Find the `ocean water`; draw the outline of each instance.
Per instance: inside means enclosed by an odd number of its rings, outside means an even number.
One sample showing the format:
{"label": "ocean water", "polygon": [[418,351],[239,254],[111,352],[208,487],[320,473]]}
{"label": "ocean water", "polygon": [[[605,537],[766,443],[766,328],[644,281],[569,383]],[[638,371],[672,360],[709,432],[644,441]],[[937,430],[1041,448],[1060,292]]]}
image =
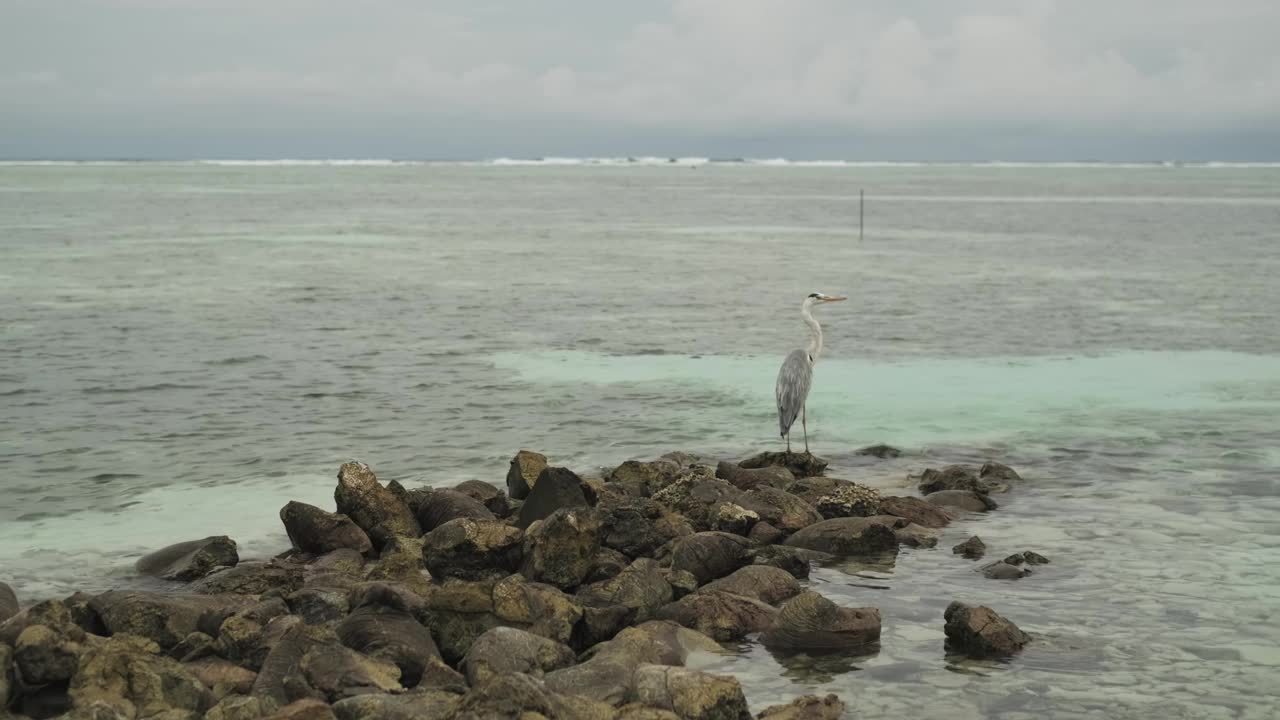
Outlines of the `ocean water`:
{"label": "ocean water", "polygon": [[[1215,166],[973,166],[640,162],[16,164],[0,165],[0,575],[26,601],[131,583],[131,562],[151,548],[209,534],[231,534],[247,557],[267,557],[288,545],[276,512],[290,498],[330,506],[338,464],[354,458],[405,484],[450,484],[473,478],[501,484],[511,454],[528,447],[583,472],[676,449],[729,459],[780,446],[771,394],[779,362],[806,339],[798,304],[813,290],[849,295],[850,301],[818,309],[827,337],[809,403],[810,443],[838,475],[911,494],[906,475],[934,465],[1000,459],[1027,478],[993,513],[952,524],[934,550],[905,549],[894,561],[850,562],[816,571],[811,584],[843,604],[880,607],[885,631],[879,651],[860,657],[778,657],[750,642],[699,664],[739,676],[755,709],[805,693],[838,692],[860,717],[1275,718],[1280,652],[1280,168]],[[1036,638],[1010,662],[979,663],[944,654],[941,611],[952,599],[991,605]],[[1053,561],[1018,582],[987,581],[949,547],[977,532],[994,558],[1029,548]],[[901,446],[904,456],[884,462],[852,454],[874,441]],[[865,233],[858,237],[858,191],[865,191]]]}

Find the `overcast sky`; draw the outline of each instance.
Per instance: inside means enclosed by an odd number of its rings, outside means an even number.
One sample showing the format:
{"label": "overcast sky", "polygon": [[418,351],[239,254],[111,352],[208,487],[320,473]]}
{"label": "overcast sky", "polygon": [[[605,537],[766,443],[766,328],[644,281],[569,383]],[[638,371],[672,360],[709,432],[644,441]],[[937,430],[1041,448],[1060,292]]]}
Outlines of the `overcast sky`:
{"label": "overcast sky", "polygon": [[474,158],[559,155],[692,155],[890,160],[1089,159],[1280,160],[1280,1],[1274,0],[149,0],[0,0],[0,157],[310,157]]}

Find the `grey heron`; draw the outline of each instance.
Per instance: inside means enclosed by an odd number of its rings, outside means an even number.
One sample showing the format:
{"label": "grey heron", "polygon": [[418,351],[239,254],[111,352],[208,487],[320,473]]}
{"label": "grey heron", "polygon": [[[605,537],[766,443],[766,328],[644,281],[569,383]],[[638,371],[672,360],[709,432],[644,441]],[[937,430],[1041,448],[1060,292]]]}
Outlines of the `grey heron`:
{"label": "grey heron", "polygon": [[829,296],[818,291],[807,296],[802,304],[801,315],[811,331],[812,337],[807,348],[794,350],[788,354],[781,367],[776,384],[776,396],[781,436],[786,440],[788,453],[790,453],[790,430],[798,415],[801,419],[805,442],[805,453],[809,452],[807,440],[807,424],[805,414],[806,401],[812,382],[813,367],[823,347],[823,337],[821,327],[811,313],[811,309],[817,305],[846,300],[846,296]]}

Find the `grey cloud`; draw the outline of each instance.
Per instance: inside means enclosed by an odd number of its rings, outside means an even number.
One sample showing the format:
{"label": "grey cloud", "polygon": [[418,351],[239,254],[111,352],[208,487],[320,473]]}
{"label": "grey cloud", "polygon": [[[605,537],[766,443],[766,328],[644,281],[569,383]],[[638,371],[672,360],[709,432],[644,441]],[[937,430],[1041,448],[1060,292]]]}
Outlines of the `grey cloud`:
{"label": "grey cloud", "polygon": [[[39,0],[11,0],[0,7],[0,124],[11,129],[0,143],[0,155],[40,156],[96,139],[102,154],[204,155],[243,145],[240,155],[269,153],[274,134],[294,127],[318,155],[350,155],[374,146],[403,155],[524,153],[633,154],[679,148],[744,155],[760,149],[834,156],[851,152],[988,153],[1001,149],[1048,157],[1071,147],[1123,155],[1125,146],[1170,157],[1224,151],[1276,160],[1280,121],[1280,5],[1266,1],[1008,1],[678,0],[671,2],[420,2],[408,0]],[[151,148],[140,130],[155,134]]]}

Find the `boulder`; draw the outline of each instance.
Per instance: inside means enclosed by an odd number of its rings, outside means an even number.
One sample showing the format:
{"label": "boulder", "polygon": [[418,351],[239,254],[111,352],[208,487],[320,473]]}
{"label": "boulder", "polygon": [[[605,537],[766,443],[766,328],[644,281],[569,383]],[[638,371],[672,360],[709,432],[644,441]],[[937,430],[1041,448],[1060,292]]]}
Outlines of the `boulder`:
{"label": "boulder", "polygon": [[882,459],[898,458],[902,453],[900,449],[882,443],[864,447],[855,451],[855,455],[862,456],[870,456]]}
{"label": "boulder", "polygon": [[825,520],[809,526],[792,535],[785,541],[785,545],[829,553],[840,556],[855,555],[864,555],[887,551],[897,551],[898,541],[892,528],[871,518],[854,517]]}
{"label": "boulder", "polygon": [[808,579],[812,562],[827,562],[835,559],[834,555],[817,551],[783,545],[771,545],[754,549],[749,552],[750,564],[779,568],[787,572],[797,579]]}
{"label": "boulder", "polygon": [[846,706],[835,694],[829,694],[824,697],[820,697],[812,695],[799,697],[787,704],[773,706],[766,708],[756,715],[757,720],[840,720],[844,715]]}
{"label": "boulder", "polygon": [[348,548],[340,548],[324,554],[309,562],[305,568],[305,575],[308,582],[317,575],[335,575],[356,577],[364,570],[366,562],[364,555],[358,551]]}
{"label": "boulder", "polygon": [[632,623],[636,616],[636,610],[622,605],[591,606],[585,605],[581,619],[575,627],[570,646],[579,651],[582,651],[613,638]]}
{"label": "boulder", "polygon": [[338,473],[338,484],[335,490],[335,499],[338,511],[348,516],[367,533],[374,546],[379,548],[396,535],[419,537],[422,533],[420,526],[405,501],[395,493],[378,482],[376,476],[367,465],[357,462],[348,462],[341,466]]}
{"label": "boulder", "polygon": [[770,466],[758,468],[745,468],[733,463],[721,460],[716,467],[715,477],[726,481],[740,490],[750,490],[762,485],[780,488],[784,488],[794,482],[796,476],[787,468],[782,466]]}
{"label": "boulder", "polygon": [[902,525],[894,528],[894,534],[900,546],[926,548],[931,548],[937,545],[939,535],[937,530],[926,528],[893,516],[889,516],[902,523]]}
{"label": "boulder", "polygon": [[390,662],[399,669],[399,683],[407,688],[417,687],[429,662],[442,658],[430,631],[404,609],[375,602],[371,602],[357,608],[337,625],[336,634],[343,645],[370,658]]}
{"label": "boulder", "polygon": [[332,709],[338,720],[438,720],[449,717],[463,698],[455,693],[432,690],[412,692],[396,695],[361,695],[341,700],[333,704]]}
{"label": "boulder", "polygon": [[991,492],[990,487],[978,477],[977,469],[963,465],[949,465],[940,469],[928,468],[921,473],[918,488],[922,495],[927,495],[935,492],[947,490],[970,490],[985,494]]}
{"label": "boulder", "polygon": [[236,543],[227,536],[211,536],[201,539],[175,544],[149,554],[139,559],[135,564],[136,571],[140,574],[176,581],[191,581],[203,577],[219,567],[235,566],[239,560]]}
{"label": "boulder", "polygon": [[970,606],[957,601],[951,603],[944,612],[945,625],[944,629],[949,649],[977,657],[996,657],[1013,655],[1032,639],[1014,624],[986,606]]}
{"label": "boulder", "polygon": [[600,547],[592,559],[587,574],[582,581],[586,583],[594,583],[610,579],[618,575],[631,562],[630,558],[618,551],[607,547]]}
{"label": "boulder", "polygon": [[494,521],[480,521],[467,518],[459,518],[445,523],[424,536],[422,553],[425,566],[435,578],[479,579],[504,576],[516,571],[521,563],[523,534],[519,529]]}
{"label": "boulder", "polygon": [[525,530],[535,521],[546,518],[558,509],[584,507],[588,505],[581,478],[571,470],[555,467],[547,467],[539,475],[536,483],[527,496],[517,515],[516,526]]}
{"label": "boulder", "polygon": [[951,520],[951,516],[942,508],[921,498],[909,497],[890,496],[881,498],[879,506],[879,513],[901,517],[923,527],[934,528],[941,528],[947,526]]}
{"label": "boulder", "polygon": [[280,510],[280,518],[294,547],[306,553],[321,555],[340,549],[350,549],[363,554],[372,552],[372,544],[367,534],[346,515],[331,513],[312,505],[291,501]]}
{"label": "boulder", "polygon": [[749,469],[779,466],[788,468],[797,478],[820,475],[824,472],[828,464],[825,460],[821,459],[806,452],[786,452],[766,451],[738,463],[740,467]]}
{"label": "boulder", "polygon": [[304,565],[289,561],[272,560],[264,562],[243,562],[232,568],[217,571],[191,584],[188,589],[196,593],[213,595],[226,594],[259,595],[269,592],[274,592],[284,595],[297,590],[304,583],[306,570]]}
{"label": "boulder", "polygon": [[479,480],[469,480],[458,484],[453,489],[478,501],[490,512],[496,517],[501,518],[509,517],[512,509],[507,495],[505,491],[490,483]]}
{"label": "boulder", "polygon": [[278,640],[272,644],[268,653],[262,662],[251,691],[252,696],[263,698],[279,706],[283,706],[299,697],[297,684],[301,683],[308,692],[313,692],[298,676],[301,661],[306,654],[316,648],[335,649],[338,645],[337,637],[330,626],[307,625],[291,617],[281,617],[272,624],[285,628]]}
{"label": "boulder", "polygon": [[513,499],[522,500],[526,498],[531,490],[535,485],[540,474],[548,465],[546,457],[542,454],[526,450],[520,450],[511,461],[506,480],[508,495]]}
{"label": "boulder", "polygon": [[772,649],[809,651],[860,648],[879,642],[881,632],[881,618],[877,608],[843,608],[816,592],[806,591],[788,601],[783,605],[772,626],[762,634],[761,643]]}
{"label": "boulder", "polygon": [[182,666],[194,677],[210,690],[215,698],[220,699],[230,694],[238,694],[247,695],[250,691],[257,674],[228,660],[216,657],[205,657],[191,662],[183,662]]}
{"label": "boulder", "polygon": [[1011,484],[1022,480],[1021,476],[1009,466],[992,461],[984,464],[978,471],[978,477],[982,480],[991,488],[990,492],[1007,492]]}
{"label": "boulder", "polygon": [[560,720],[613,720],[613,707],[573,694],[563,694],[551,691],[542,681],[524,674],[514,673],[493,676],[470,691],[449,716],[449,720],[534,720],[541,718]]}
{"label": "boulder", "polygon": [[0,709],[8,707],[11,694],[11,669],[13,650],[9,645],[0,642]]}
{"label": "boulder", "polygon": [[[280,599],[276,598],[243,609],[226,618],[217,629],[214,647],[218,655],[255,671],[260,670],[274,647],[292,626],[302,622],[299,617],[288,614],[289,610]],[[189,654],[182,659],[195,659]]]}
{"label": "boulder", "polygon": [[742,567],[726,577],[714,581],[697,590],[698,594],[723,591],[751,598],[769,605],[776,605],[799,594],[801,590],[800,584],[792,574],[779,568],[755,564]]}
{"label": "boulder", "polygon": [[648,621],[620,631],[614,638],[590,648],[577,665],[547,673],[545,681],[549,688],[558,692],[575,693],[616,706],[626,703],[633,695],[633,677],[638,667],[645,664],[682,665],[692,652],[721,653],[722,649],[715,641],[697,632],[668,621]]}
{"label": "boulder", "polygon": [[694,528],[700,530],[709,530],[716,508],[723,503],[735,503],[742,504],[743,493],[725,481],[707,477],[690,475],[678,479],[654,494],[652,499],[674,512],[685,517]]}
{"label": "boulder", "polygon": [[660,547],[674,538],[693,533],[693,529],[684,518],[671,512],[658,502],[650,499],[617,496],[602,499],[597,507],[602,523],[602,544],[625,554],[630,558],[649,557]]}
{"label": "boulder", "polygon": [[329,704],[322,700],[314,698],[308,698],[295,701],[266,716],[263,720],[337,720]]}
{"label": "boulder", "polygon": [[12,617],[18,614],[19,610],[19,604],[16,595],[10,586],[6,583],[0,582],[0,624],[2,624]]}
{"label": "boulder", "polygon": [[526,533],[524,538],[522,574],[532,580],[549,584],[565,590],[571,590],[581,584],[590,573],[601,547],[600,542],[603,529],[599,515],[587,508],[562,508],[534,524]]}
{"label": "boulder", "polygon": [[377,561],[365,571],[364,578],[369,581],[398,583],[423,596],[430,592],[431,584],[431,575],[427,572],[423,557],[423,539],[400,536],[392,539],[382,549]]}
{"label": "boulder", "polygon": [[574,598],[549,585],[530,582],[520,574],[514,574],[493,585],[493,613],[503,624],[515,626],[562,643],[568,643],[572,636],[574,627],[582,617],[583,612],[582,605]]}
{"label": "boulder", "polygon": [[1032,574],[1030,570],[1021,566],[1008,563],[1004,561],[999,561],[982,566],[976,570],[989,579],[1008,580],[1012,580],[1019,579],[1027,575]]}
{"label": "boulder", "polygon": [[744,507],[756,511],[761,519],[771,524],[786,533],[792,533],[822,520],[822,515],[809,503],[794,494],[770,486],[761,486],[745,494],[744,499],[739,501]]}
{"label": "boulder", "polygon": [[720,503],[712,512],[709,518],[709,525],[711,530],[727,532],[743,536],[747,536],[751,527],[759,520],[759,515],[754,511],[746,509],[734,503]]}
{"label": "boulder", "polygon": [[929,502],[939,506],[974,512],[984,512],[998,508],[998,504],[987,495],[970,490],[944,490],[927,494],[924,499]]}
{"label": "boulder", "polygon": [[482,634],[471,646],[461,664],[468,682],[473,686],[481,685],[497,674],[520,673],[541,677],[547,672],[572,665],[575,660],[575,653],[566,645],[526,631],[508,627],[496,627]]}
{"label": "boulder", "polygon": [[706,592],[699,590],[661,608],[654,615],[655,619],[672,621],[720,641],[739,640],[752,633],[763,631],[771,626],[778,611],[773,607],[753,598],[725,591],[717,590]]}
{"label": "boulder", "polygon": [[750,544],[747,539],[729,533],[717,532],[703,532],[681,538],[674,543],[671,554],[671,570],[686,570],[697,578],[700,585],[728,574],[748,563],[747,551]]}
{"label": "boulder", "polygon": [[880,496],[879,492],[873,488],[855,483],[851,483],[836,488],[818,498],[814,505],[815,509],[825,518],[829,519],[839,517],[865,517],[879,514]]}
{"label": "boulder", "polygon": [[635,611],[635,620],[642,621],[649,619],[655,610],[673,600],[673,591],[662,568],[653,560],[642,558],[633,562],[615,577],[605,581],[584,586],[577,591],[577,598],[585,605],[603,607],[619,605]]}
{"label": "boulder", "polygon": [[384,660],[371,658],[341,646],[325,644],[313,648],[304,654],[299,663],[295,675],[286,677],[286,687],[299,678],[306,683],[317,698],[329,703],[363,694],[401,691],[403,687],[399,683],[400,671],[394,663]]}
{"label": "boulder", "polygon": [[953,546],[952,550],[954,554],[959,554],[970,559],[980,559],[985,553],[986,547],[982,540],[977,536],[972,536],[965,541]]}
{"label": "boulder", "polygon": [[493,579],[481,581],[468,581],[449,579],[437,587],[425,599],[425,610],[422,615],[423,621],[431,630],[443,659],[449,664],[456,665],[477,638],[486,631],[503,624],[494,613],[493,600],[493,588],[497,581]]}
{"label": "boulder", "polygon": [[124,591],[109,591],[93,598],[89,604],[101,619],[109,635],[125,633],[144,637],[155,642],[163,649],[172,648],[193,632],[203,629],[212,636],[225,619],[234,613],[255,603],[252,598],[235,595],[198,595]]}
{"label": "boulder", "polygon": [[746,700],[739,682],[731,676],[715,675],[685,668],[662,665],[642,665],[636,670],[634,678],[636,700],[643,705],[671,711],[683,720],[751,720]]}
{"label": "boulder", "polygon": [[766,522],[761,521],[753,524],[747,535],[748,539],[759,545],[773,545],[783,540],[785,536],[783,532],[771,524]]}
{"label": "boulder", "polygon": [[79,628],[68,623],[53,627],[41,624],[28,625],[17,638],[12,654],[16,677],[23,686],[32,687],[66,682],[76,673],[80,655],[89,644],[89,637]]}
{"label": "boulder", "polygon": [[68,695],[76,708],[89,708],[96,704],[105,705],[126,718],[147,718],[160,717],[170,720],[201,718],[214,701],[210,691],[177,661],[159,654],[159,647],[152,641],[136,636],[120,634],[89,647],[80,658],[79,666],[68,687]]}
{"label": "boulder", "polygon": [[1050,562],[1046,557],[1032,551],[1025,551],[1020,553],[1016,553],[1005,558],[1003,562],[1014,565],[1019,565],[1024,563],[1029,565],[1046,564]]}
{"label": "boulder", "polygon": [[227,695],[214,704],[205,715],[206,720],[258,720],[276,711],[279,707],[276,703],[266,698],[238,695]]}
{"label": "boulder", "polygon": [[697,578],[691,573],[686,570],[675,570],[668,568],[665,574],[668,582],[672,587],[674,599],[678,599],[697,590],[700,584]]}
{"label": "boulder", "polygon": [[428,532],[451,520],[462,518],[468,518],[476,520],[496,520],[495,516],[482,502],[458,490],[442,489],[432,489],[421,494],[417,499],[415,511],[417,520],[423,532]]}
{"label": "boulder", "polygon": [[811,505],[815,503],[821,498],[838,490],[843,487],[853,485],[852,481],[826,476],[812,476],[799,478],[782,489],[804,500]]}
{"label": "boulder", "polygon": [[219,648],[213,637],[203,631],[197,631],[190,634],[175,646],[167,650],[166,654],[170,657],[185,663],[217,655]]}

